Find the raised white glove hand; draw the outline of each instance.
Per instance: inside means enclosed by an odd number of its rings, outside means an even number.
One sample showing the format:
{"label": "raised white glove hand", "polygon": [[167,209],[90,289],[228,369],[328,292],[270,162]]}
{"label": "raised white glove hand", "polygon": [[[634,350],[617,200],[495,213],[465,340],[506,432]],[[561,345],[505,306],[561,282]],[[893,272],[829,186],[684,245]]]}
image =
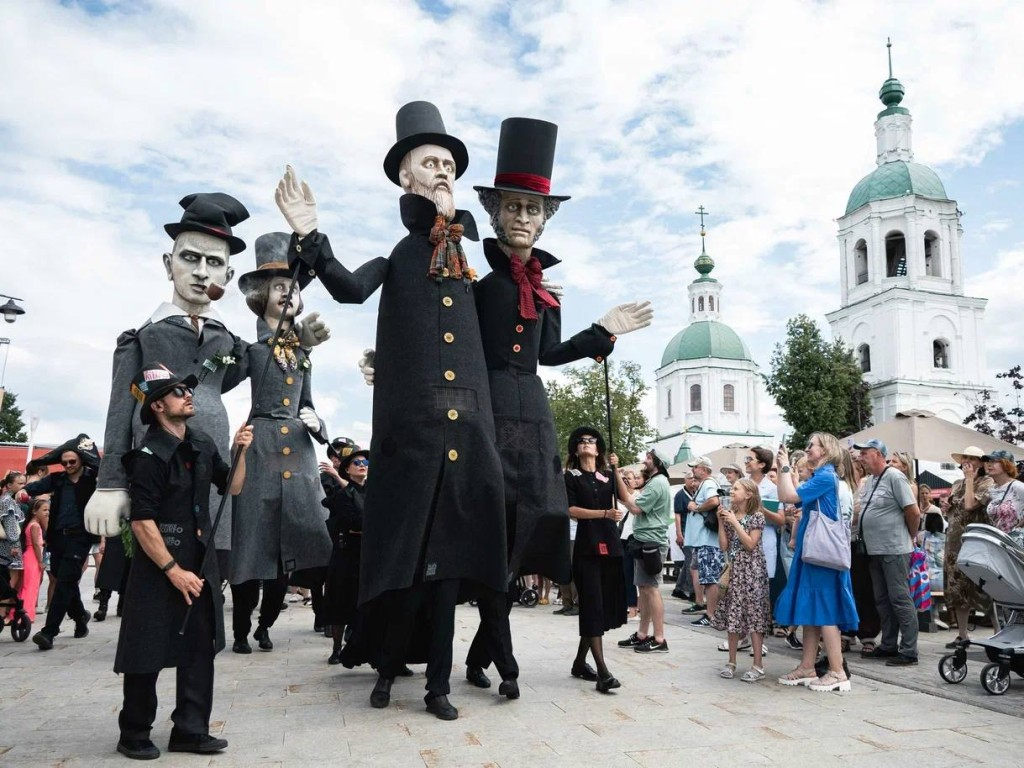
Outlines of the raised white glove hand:
{"label": "raised white glove hand", "polygon": [[130,503],[128,491],[124,489],[96,489],[86,506],[84,513],[84,522],[86,530],[95,535],[111,537],[119,536],[121,521],[129,517]]}
{"label": "raised white glove hand", "polygon": [[359,361],[358,365],[367,386],[373,386],[375,375],[374,363],[375,357],[375,350],[371,349],[364,349],[363,356]]}
{"label": "raised white glove hand", "polygon": [[309,431],[314,434],[320,432],[321,427],[320,420],[315,411],[309,407],[304,407],[299,410],[298,416]]}
{"label": "raised white glove hand", "polygon": [[300,182],[292,166],[287,164],[285,174],[277,186],[275,194],[275,201],[291,228],[301,238],[318,228],[318,219],[315,199],[311,190],[306,182]]}
{"label": "raised white glove hand", "polygon": [[557,299],[561,302],[563,295],[563,286],[561,285],[550,282],[547,277],[542,276],[540,287],[553,295]]}
{"label": "raised white glove hand", "polygon": [[613,335],[622,335],[649,326],[653,319],[653,309],[648,301],[632,302],[619,305],[610,309],[597,323]]}
{"label": "raised white glove hand", "polygon": [[324,321],[320,319],[320,315],[316,312],[312,312],[307,316],[305,320],[296,324],[295,330],[301,345],[308,348],[316,346],[330,338],[330,330]]}

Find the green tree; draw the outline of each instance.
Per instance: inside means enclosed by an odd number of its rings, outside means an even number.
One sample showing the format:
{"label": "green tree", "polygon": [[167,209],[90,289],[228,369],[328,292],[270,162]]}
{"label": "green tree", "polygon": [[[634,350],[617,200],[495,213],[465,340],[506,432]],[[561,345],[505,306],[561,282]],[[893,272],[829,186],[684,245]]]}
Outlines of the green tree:
{"label": "green tree", "polygon": [[[563,456],[569,434],[577,427],[586,425],[600,430],[606,441],[608,440],[605,392],[604,366],[596,363],[585,367],[568,367],[564,372],[566,383],[548,382],[546,388],[554,420],[559,449]],[[608,364],[611,399],[613,448],[624,464],[632,462],[645,451],[645,444],[655,436],[641,405],[641,400],[649,388],[643,381],[640,366],[631,360]]]}
{"label": "green tree", "polygon": [[868,385],[864,382],[862,372],[852,352],[841,339],[830,342],[824,340],[815,322],[807,316],[802,314],[788,320],[786,342],[776,345],[771,360],[771,374],[765,378],[766,389],[774,398],[794,432],[789,442],[791,447],[803,447],[812,432],[822,431],[843,437],[871,426],[871,410],[868,394]]}
{"label": "green tree", "polygon": [[0,441],[7,442],[27,442],[27,437],[21,409],[16,405],[17,394],[7,391],[2,395],[3,401],[0,410]]}
{"label": "green tree", "polygon": [[1017,365],[1004,372],[996,374],[996,378],[1007,381],[1014,392],[1006,394],[1002,398],[1012,398],[1014,405],[1008,409],[999,404],[999,393],[985,389],[974,399],[972,412],[964,419],[963,423],[984,434],[1018,445],[1024,445],[1024,404],[1021,399],[1024,394],[1024,373],[1021,365]]}

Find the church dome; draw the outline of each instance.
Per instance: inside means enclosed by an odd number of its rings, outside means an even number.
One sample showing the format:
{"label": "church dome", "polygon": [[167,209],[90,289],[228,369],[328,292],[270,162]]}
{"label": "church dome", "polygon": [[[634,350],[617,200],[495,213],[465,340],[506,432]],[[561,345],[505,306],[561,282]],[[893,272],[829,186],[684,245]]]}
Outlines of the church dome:
{"label": "church dome", "polygon": [[729,326],[717,321],[698,321],[691,324],[674,336],[666,347],[661,363],[662,368],[675,361],[714,358],[753,361],[749,350],[742,340]]}
{"label": "church dome", "polygon": [[846,209],[846,216],[872,201],[899,197],[909,194],[942,201],[948,200],[943,184],[936,173],[927,166],[911,162],[898,160],[882,164],[858,182],[851,192]]}

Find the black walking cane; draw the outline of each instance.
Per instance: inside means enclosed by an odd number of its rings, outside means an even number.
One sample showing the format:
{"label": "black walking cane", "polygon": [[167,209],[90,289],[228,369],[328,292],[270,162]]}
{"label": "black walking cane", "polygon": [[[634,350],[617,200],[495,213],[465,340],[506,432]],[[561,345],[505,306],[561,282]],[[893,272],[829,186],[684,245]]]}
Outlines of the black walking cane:
{"label": "black walking cane", "polygon": [[[613,434],[611,408],[610,383],[609,378],[608,362],[606,358],[603,362],[605,391],[606,417],[606,423],[608,434],[608,452],[613,453]],[[617,483],[618,479],[618,466],[612,467],[612,479],[613,501],[617,503],[619,499]],[[620,533],[623,529],[627,518],[629,514],[628,509],[617,526]]]}
{"label": "black walking cane", "polygon": [[[232,453],[232,458],[225,485],[225,491],[221,498],[209,535],[209,544],[206,548],[199,570],[199,577],[203,578],[211,553],[215,552],[215,537],[229,496],[231,487],[242,453],[241,448],[235,448]],[[253,394],[249,413],[244,423],[248,424],[252,421],[255,409],[264,385],[273,355],[267,357]],[[285,302],[289,306],[297,284],[299,271],[302,265],[301,260],[297,260],[291,275]],[[285,321],[283,314],[279,320],[269,344],[272,349],[278,344]],[[180,637],[185,634],[195,601],[187,606],[187,610],[179,633]],[[323,443],[327,442],[325,437],[318,432],[312,435]]]}

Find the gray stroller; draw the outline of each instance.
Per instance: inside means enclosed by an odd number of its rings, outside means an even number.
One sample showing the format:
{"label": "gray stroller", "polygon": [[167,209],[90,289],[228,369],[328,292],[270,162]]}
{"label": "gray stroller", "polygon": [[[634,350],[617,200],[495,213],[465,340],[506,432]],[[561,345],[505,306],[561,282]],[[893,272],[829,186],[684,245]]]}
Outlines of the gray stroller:
{"label": "gray stroller", "polygon": [[964,644],[953,653],[943,656],[939,663],[939,673],[946,682],[954,684],[962,682],[967,676],[967,646],[982,647],[989,661],[982,669],[980,677],[983,688],[991,695],[1002,695],[1008,690],[1010,683],[1010,671],[1024,678],[1024,549],[1015,541],[997,528],[982,524],[971,524],[966,527],[956,566],[991,599],[1002,618],[1002,627],[992,637]]}

